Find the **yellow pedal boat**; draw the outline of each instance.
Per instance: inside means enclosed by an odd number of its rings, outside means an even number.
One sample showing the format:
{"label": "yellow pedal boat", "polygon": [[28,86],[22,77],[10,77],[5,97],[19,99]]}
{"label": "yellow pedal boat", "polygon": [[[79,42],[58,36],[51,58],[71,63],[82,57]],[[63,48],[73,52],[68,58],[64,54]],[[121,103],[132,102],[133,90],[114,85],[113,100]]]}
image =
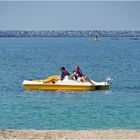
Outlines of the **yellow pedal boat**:
{"label": "yellow pedal boat", "polygon": [[96,82],[92,80],[91,80],[93,84],[89,83],[91,82],[82,82],[79,80],[70,80],[67,75],[64,79],[64,80],[61,81],[59,75],[52,75],[54,76],[50,76],[46,79],[42,80],[24,80],[23,83],[24,88],[28,90],[61,90],[78,91],[83,91],[100,90],[105,90],[109,89],[110,84],[107,82]]}

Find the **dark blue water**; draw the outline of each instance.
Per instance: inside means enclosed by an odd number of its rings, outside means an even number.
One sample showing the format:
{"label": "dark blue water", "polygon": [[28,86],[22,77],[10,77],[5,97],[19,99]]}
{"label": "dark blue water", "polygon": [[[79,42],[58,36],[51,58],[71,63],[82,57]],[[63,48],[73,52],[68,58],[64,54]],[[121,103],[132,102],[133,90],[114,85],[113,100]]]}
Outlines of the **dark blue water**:
{"label": "dark blue water", "polygon": [[[86,38],[81,38],[0,38],[0,129],[87,129],[140,129],[140,54],[140,40],[131,40],[128,38],[122,38],[119,40],[111,40],[111,38],[100,38],[99,42],[94,43],[92,38]],[[73,92],[57,91],[28,91],[24,90],[22,83],[24,79],[42,79],[50,75],[60,74],[60,67],[65,66],[68,71],[71,73],[75,65],[79,65],[84,73],[96,81],[104,81],[107,76],[112,76],[114,80],[110,90],[104,91]]]}

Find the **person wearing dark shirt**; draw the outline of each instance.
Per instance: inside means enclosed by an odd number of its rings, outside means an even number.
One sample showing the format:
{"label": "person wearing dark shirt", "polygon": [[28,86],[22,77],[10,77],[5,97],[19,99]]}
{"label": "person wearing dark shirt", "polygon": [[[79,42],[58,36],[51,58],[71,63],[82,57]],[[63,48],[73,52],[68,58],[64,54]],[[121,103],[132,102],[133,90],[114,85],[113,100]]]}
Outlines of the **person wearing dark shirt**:
{"label": "person wearing dark shirt", "polygon": [[79,66],[76,66],[74,70],[72,76],[71,74],[71,79],[75,80],[80,79],[81,82],[90,82],[93,86],[94,84],[88,77],[83,74]]}
{"label": "person wearing dark shirt", "polygon": [[60,80],[62,80],[66,77],[64,76],[70,76],[69,72],[65,70],[65,67],[61,67],[61,75]]}

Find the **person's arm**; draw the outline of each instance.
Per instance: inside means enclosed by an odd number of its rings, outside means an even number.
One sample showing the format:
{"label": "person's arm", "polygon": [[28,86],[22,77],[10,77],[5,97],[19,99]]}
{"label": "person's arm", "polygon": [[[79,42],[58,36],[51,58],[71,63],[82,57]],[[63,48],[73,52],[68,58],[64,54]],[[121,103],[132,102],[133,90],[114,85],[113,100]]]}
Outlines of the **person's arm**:
{"label": "person's arm", "polygon": [[62,72],[60,79],[61,80],[65,79],[64,78],[64,73]]}
{"label": "person's arm", "polygon": [[75,76],[76,74],[76,72],[73,72],[71,76]]}

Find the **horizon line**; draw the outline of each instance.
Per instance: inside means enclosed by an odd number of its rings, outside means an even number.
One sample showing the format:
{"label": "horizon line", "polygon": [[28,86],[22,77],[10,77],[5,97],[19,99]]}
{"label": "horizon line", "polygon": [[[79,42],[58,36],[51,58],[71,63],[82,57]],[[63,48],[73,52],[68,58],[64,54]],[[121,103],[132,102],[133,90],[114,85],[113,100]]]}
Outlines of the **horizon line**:
{"label": "horizon line", "polygon": [[47,29],[43,30],[29,30],[15,29],[0,29],[0,31],[57,31],[55,32],[59,31],[57,32],[62,31],[84,31],[82,32],[87,31],[117,31],[115,32],[120,31],[129,31],[133,32],[137,31],[135,32],[139,31],[140,31],[140,30],[45,30]]}

